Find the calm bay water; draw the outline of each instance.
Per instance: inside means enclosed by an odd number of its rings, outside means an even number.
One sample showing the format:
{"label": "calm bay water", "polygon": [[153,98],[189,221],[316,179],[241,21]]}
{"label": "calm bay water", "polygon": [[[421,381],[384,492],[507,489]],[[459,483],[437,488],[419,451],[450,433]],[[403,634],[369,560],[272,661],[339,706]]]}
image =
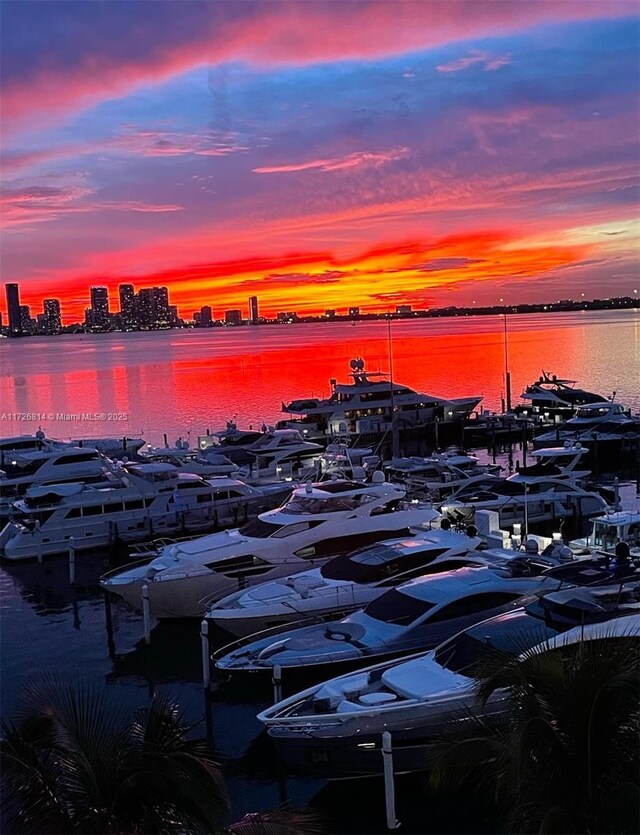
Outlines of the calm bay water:
{"label": "calm bay water", "polygon": [[[346,323],[130,334],[112,334],[5,340],[0,343],[0,435],[34,432],[40,423],[49,436],[141,434],[152,443],[190,433],[193,438],[235,416],[239,425],[274,423],[280,416],[280,401],[329,393],[329,378],[346,379],[349,359],[362,355],[369,370],[389,371],[387,324],[362,322],[352,326]],[[157,625],[150,646],[143,645],[141,618],[119,606],[114,607],[115,648],[108,645],[103,604],[96,580],[107,565],[103,556],[96,554],[79,558],[76,586],[69,586],[66,559],[5,566],[0,571],[1,610],[2,716],[11,715],[24,682],[31,676],[55,670],[62,677],[82,676],[116,692],[125,710],[146,702],[155,689],[179,697],[189,717],[206,727],[197,623]],[[578,380],[579,386],[615,397],[635,410],[640,410],[640,311],[508,317],[508,355],[515,396],[544,370]],[[329,832],[383,832],[384,814],[380,782],[365,781],[350,789],[309,779],[279,781],[267,743],[254,716],[265,702],[251,702],[222,688],[214,697],[208,730],[226,764],[236,812],[277,806],[285,794],[298,806],[313,801],[329,817]],[[497,316],[471,318],[392,322],[393,378],[421,391],[446,396],[483,394],[485,408],[499,408],[503,385],[504,351],[503,323]],[[423,832],[492,831],[466,803],[440,807],[431,800],[419,828]],[[126,413],[125,421],[18,420],[13,413],[48,414],[89,412]],[[351,816],[331,817],[348,797]],[[409,814],[401,792],[397,801],[400,818]],[[416,785],[408,783],[406,793],[416,793]],[[405,816],[405,831],[412,831]]]}
{"label": "calm bay water", "polygon": [[[329,395],[329,379],[347,380],[349,359],[361,355],[370,371],[389,371],[389,339],[385,321],[171,331],[146,333],[78,335],[2,341],[0,355],[1,435],[33,432],[39,424],[51,437],[138,435],[158,445],[166,432],[171,443],[180,435],[192,437],[224,427],[226,421],[235,417],[239,426],[273,423],[282,416],[280,403],[299,397]],[[578,385],[616,398],[636,410],[640,409],[640,311],[509,316],[508,321],[508,357],[514,401],[525,386],[538,378],[542,370],[578,380]],[[392,322],[391,335],[394,379],[419,391],[442,396],[484,395],[484,408],[499,409],[504,383],[504,335],[501,317],[470,317]],[[90,411],[118,418],[90,423],[73,417]],[[36,415],[35,419],[20,419],[21,414]],[[54,419],[62,413],[71,417],[65,420]]]}

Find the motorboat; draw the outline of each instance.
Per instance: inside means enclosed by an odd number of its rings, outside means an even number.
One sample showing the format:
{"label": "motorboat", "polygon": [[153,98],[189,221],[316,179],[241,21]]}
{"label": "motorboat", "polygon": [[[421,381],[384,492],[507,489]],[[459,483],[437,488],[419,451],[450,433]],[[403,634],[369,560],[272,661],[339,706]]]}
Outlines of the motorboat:
{"label": "motorboat", "polygon": [[329,665],[333,668],[340,663],[364,663],[372,659],[403,655],[429,649],[468,626],[517,606],[523,595],[530,595],[546,586],[558,584],[545,578],[543,571],[556,563],[539,555],[533,558],[508,552],[485,553],[485,565],[465,567],[442,573],[420,576],[389,589],[359,610],[339,620],[306,626],[277,635],[256,636],[252,642],[240,646],[216,660],[216,668],[225,672],[237,670],[246,671],[272,670],[277,664],[281,670],[317,670]]}
{"label": "motorboat", "polygon": [[346,431],[349,435],[364,436],[378,436],[385,433],[429,426],[437,419],[450,420],[467,417],[481,400],[482,396],[448,399],[417,392],[409,387],[390,380],[383,373],[366,371],[364,359],[358,357],[350,360],[351,382],[339,383],[334,379],[330,380],[332,394],[327,398],[312,398],[296,399],[282,405],[282,411],[291,415],[299,415],[303,425],[310,420],[315,421],[314,426],[328,434],[337,434]]}
{"label": "motorboat", "polygon": [[569,541],[569,547],[577,554],[615,554],[616,545],[621,542],[625,543],[629,546],[631,558],[640,558],[640,512],[617,510],[591,520],[592,527],[587,536]]}
{"label": "motorboat", "polygon": [[386,540],[334,558],[322,566],[233,593],[216,602],[204,616],[215,626],[237,636],[244,636],[276,626],[318,616],[341,617],[344,613],[361,608],[391,588],[414,576],[445,571],[464,566],[487,564],[483,552],[476,550],[483,542],[480,537],[447,529],[434,528],[412,530],[409,536]]}
{"label": "motorboat", "polygon": [[321,444],[305,440],[298,430],[290,429],[276,429],[267,432],[245,450],[251,459],[238,474],[249,483],[259,483],[264,480],[281,479],[297,477],[304,468],[312,465],[319,454],[325,450]]}
{"label": "motorboat", "polygon": [[[498,689],[484,705],[477,703],[477,677],[483,662],[497,652],[519,657],[531,653],[544,652],[587,640],[637,639],[640,635],[637,584],[621,590],[618,584],[582,590],[583,608],[570,617],[571,605],[566,606],[566,616],[554,621],[527,607],[501,614],[466,628],[431,651],[404,660],[388,661],[320,683],[281,701],[258,714],[276,746],[280,760],[294,770],[333,776],[348,776],[381,772],[384,764],[381,749],[383,732],[391,733],[394,773],[427,769],[432,746],[445,727],[474,715],[496,723],[508,717],[509,703],[507,691]],[[576,598],[574,589],[564,591],[566,604]],[[584,613],[589,607],[599,612],[593,621]]]}
{"label": "motorboat", "polygon": [[11,504],[26,493],[29,488],[36,484],[42,485],[84,481],[98,481],[103,479],[105,470],[112,468],[112,463],[96,450],[79,448],[69,446],[64,448],[42,448],[38,450],[17,450],[10,453],[3,453],[0,474],[0,515],[6,517],[10,511]]}
{"label": "motorboat", "polygon": [[232,476],[238,473],[240,467],[221,454],[211,454],[206,457],[202,455],[196,450],[187,450],[179,448],[172,449],[168,448],[152,447],[140,457],[146,462],[153,463],[165,463],[174,466],[177,471],[196,474],[204,478],[213,478],[219,476]]}
{"label": "motorboat", "polygon": [[427,457],[413,457],[394,459],[387,463],[383,469],[390,481],[404,484],[410,492],[426,493],[435,501],[451,494],[455,489],[468,482],[469,479],[477,476],[498,475],[502,468],[498,465],[480,463],[476,456],[455,451],[446,451]]}
{"label": "motorboat", "polygon": [[15,517],[0,531],[0,555],[11,560],[48,556],[68,552],[71,539],[76,550],[85,550],[111,546],[118,542],[133,542],[149,540],[156,536],[190,532],[194,533],[247,518],[253,507],[259,508],[263,493],[238,480],[223,477],[213,480],[205,480],[194,474],[176,472],[172,465],[148,463],[123,465],[114,473],[106,472],[102,482],[92,483],[80,482],[31,487],[23,499],[13,503],[12,507]]}
{"label": "motorboat", "polygon": [[517,472],[505,479],[489,479],[482,476],[469,480],[451,495],[441,506],[441,512],[453,521],[468,524],[473,522],[477,510],[493,510],[498,512],[500,528],[507,528],[515,523],[524,524],[527,531],[530,525],[573,517],[580,519],[603,513],[609,508],[605,500],[598,492],[585,490],[581,485],[590,471],[579,468],[582,457],[589,451],[580,445],[567,442],[565,446],[535,450],[531,454],[536,463],[528,467],[520,467]]}
{"label": "motorboat", "polygon": [[534,445],[538,447],[565,441],[587,441],[593,438],[593,432],[610,433],[618,429],[623,435],[626,431],[638,433],[638,419],[631,418],[629,411],[619,402],[604,401],[587,404],[579,407],[571,418],[558,424],[551,430],[537,436],[534,440]]}
{"label": "motorboat", "polygon": [[293,490],[289,498],[280,508],[260,514],[257,519],[239,529],[213,534],[163,548],[158,557],[146,565],[134,565],[103,577],[101,583],[106,590],[122,597],[134,608],[140,608],[143,584],[148,586],[151,613],[158,617],[200,617],[216,599],[246,586],[287,576],[322,564],[332,557],[378,541],[408,534],[411,528],[431,521],[436,515],[430,505],[406,501],[406,492],[401,486],[385,483],[383,474],[378,472],[370,483],[341,480],[308,484]]}
{"label": "motorboat", "polygon": [[538,380],[526,387],[519,397],[527,402],[523,405],[517,406],[514,411],[518,416],[525,417],[542,418],[545,423],[558,423],[573,417],[580,408],[588,404],[597,404],[603,406],[610,402],[602,395],[576,388],[576,380],[562,379],[543,370]]}

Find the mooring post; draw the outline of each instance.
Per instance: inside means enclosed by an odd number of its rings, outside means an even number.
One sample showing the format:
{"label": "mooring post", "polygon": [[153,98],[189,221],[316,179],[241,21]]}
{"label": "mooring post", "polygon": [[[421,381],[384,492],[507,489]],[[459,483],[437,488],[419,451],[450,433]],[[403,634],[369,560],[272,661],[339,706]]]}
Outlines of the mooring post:
{"label": "mooring post", "polygon": [[382,733],[382,748],[385,798],[386,818],[387,831],[393,831],[399,828],[400,824],[396,817],[395,802],[395,792],[393,766],[392,737],[390,732],[386,731]]}
{"label": "mooring post", "polygon": [[75,544],[73,535],[69,539],[69,582],[71,586],[75,583]]}
{"label": "mooring post", "polygon": [[273,669],[273,674],[272,678],[273,686],[273,692],[274,704],[282,700],[282,669],[280,665],[276,664]]}
{"label": "mooring post", "polygon": [[113,660],[115,657],[115,643],[113,635],[113,624],[111,604],[111,595],[105,588],[104,590],[105,616],[106,628],[108,640],[109,657]]}
{"label": "mooring post", "polygon": [[143,613],[144,635],[145,644],[150,644],[150,615],[149,592],[149,586],[145,583],[142,588],[142,605]]}
{"label": "mooring post", "polygon": [[201,623],[201,637],[202,657],[203,685],[205,690],[209,690],[210,684],[211,663],[209,639],[208,622],[205,618]]}

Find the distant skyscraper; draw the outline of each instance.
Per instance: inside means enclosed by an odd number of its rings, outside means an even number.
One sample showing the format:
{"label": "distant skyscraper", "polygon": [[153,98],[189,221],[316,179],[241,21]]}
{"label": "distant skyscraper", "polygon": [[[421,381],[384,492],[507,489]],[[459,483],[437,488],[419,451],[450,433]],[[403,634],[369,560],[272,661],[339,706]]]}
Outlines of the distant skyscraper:
{"label": "distant skyscraper", "polygon": [[229,310],[225,312],[225,323],[228,325],[232,325],[236,326],[242,324],[242,311],[235,309],[233,310]]}
{"label": "distant skyscraper", "polygon": [[119,288],[120,314],[122,328],[127,329],[133,328],[136,324],[135,299],[135,292],[133,284],[121,284]]}
{"label": "distant skyscraper", "polygon": [[43,303],[44,327],[46,333],[53,334],[59,333],[62,329],[61,320],[61,305],[59,299],[45,299]]}
{"label": "distant skyscraper", "polygon": [[336,310],[334,309],[328,309],[325,311],[325,315],[327,319],[335,319],[336,315]]}
{"label": "distant skyscraper", "polygon": [[349,310],[349,317],[353,318],[355,317],[359,317],[360,315],[360,308],[358,307],[350,307]]}
{"label": "distant skyscraper", "polygon": [[93,321],[95,327],[108,327],[110,322],[109,315],[109,306],[108,289],[105,287],[90,287],[91,303],[91,308],[93,312]]}
{"label": "distant skyscraper", "polygon": [[5,285],[8,313],[8,321],[9,335],[18,336],[22,334],[22,329],[20,309],[19,290],[18,284],[12,283]]}
{"label": "distant skyscraper", "polygon": [[23,334],[32,334],[35,330],[35,321],[31,319],[30,305],[20,305],[19,309],[20,311],[20,321],[21,329]]}
{"label": "distant skyscraper", "polygon": [[396,306],[396,314],[401,315],[407,315],[411,314],[412,310],[411,305],[405,305],[400,305]]}
{"label": "distant skyscraper", "polygon": [[252,324],[258,324],[259,320],[258,300],[258,296],[251,296],[249,299],[249,322]]}
{"label": "distant skyscraper", "polygon": [[210,327],[212,324],[212,308],[209,306],[202,306],[200,313],[200,327]]}

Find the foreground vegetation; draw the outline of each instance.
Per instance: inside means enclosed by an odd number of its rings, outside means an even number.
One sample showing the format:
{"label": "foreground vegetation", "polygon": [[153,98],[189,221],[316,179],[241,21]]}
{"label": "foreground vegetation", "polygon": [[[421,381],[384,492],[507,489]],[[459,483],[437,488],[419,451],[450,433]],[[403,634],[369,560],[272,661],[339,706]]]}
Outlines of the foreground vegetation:
{"label": "foreground vegetation", "polygon": [[182,833],[234,833],[240,835],[309,835],[320,831],[316,820],[310,813],[281,810],[251,814],[236,823],[229,823],[230,805],[224,779],[206,740],[191,738],[194,727],[186,722],[177,704],[165,697],[155,697],[149,706],[139,709],[130,717],[123,717],[122,710],[113,696],[82,683],[66,683],[50,678],[30,686],[25,693],[23,705],[14,722],[2,722],[1,755],[5,835],[73,835],[112,835]]}

